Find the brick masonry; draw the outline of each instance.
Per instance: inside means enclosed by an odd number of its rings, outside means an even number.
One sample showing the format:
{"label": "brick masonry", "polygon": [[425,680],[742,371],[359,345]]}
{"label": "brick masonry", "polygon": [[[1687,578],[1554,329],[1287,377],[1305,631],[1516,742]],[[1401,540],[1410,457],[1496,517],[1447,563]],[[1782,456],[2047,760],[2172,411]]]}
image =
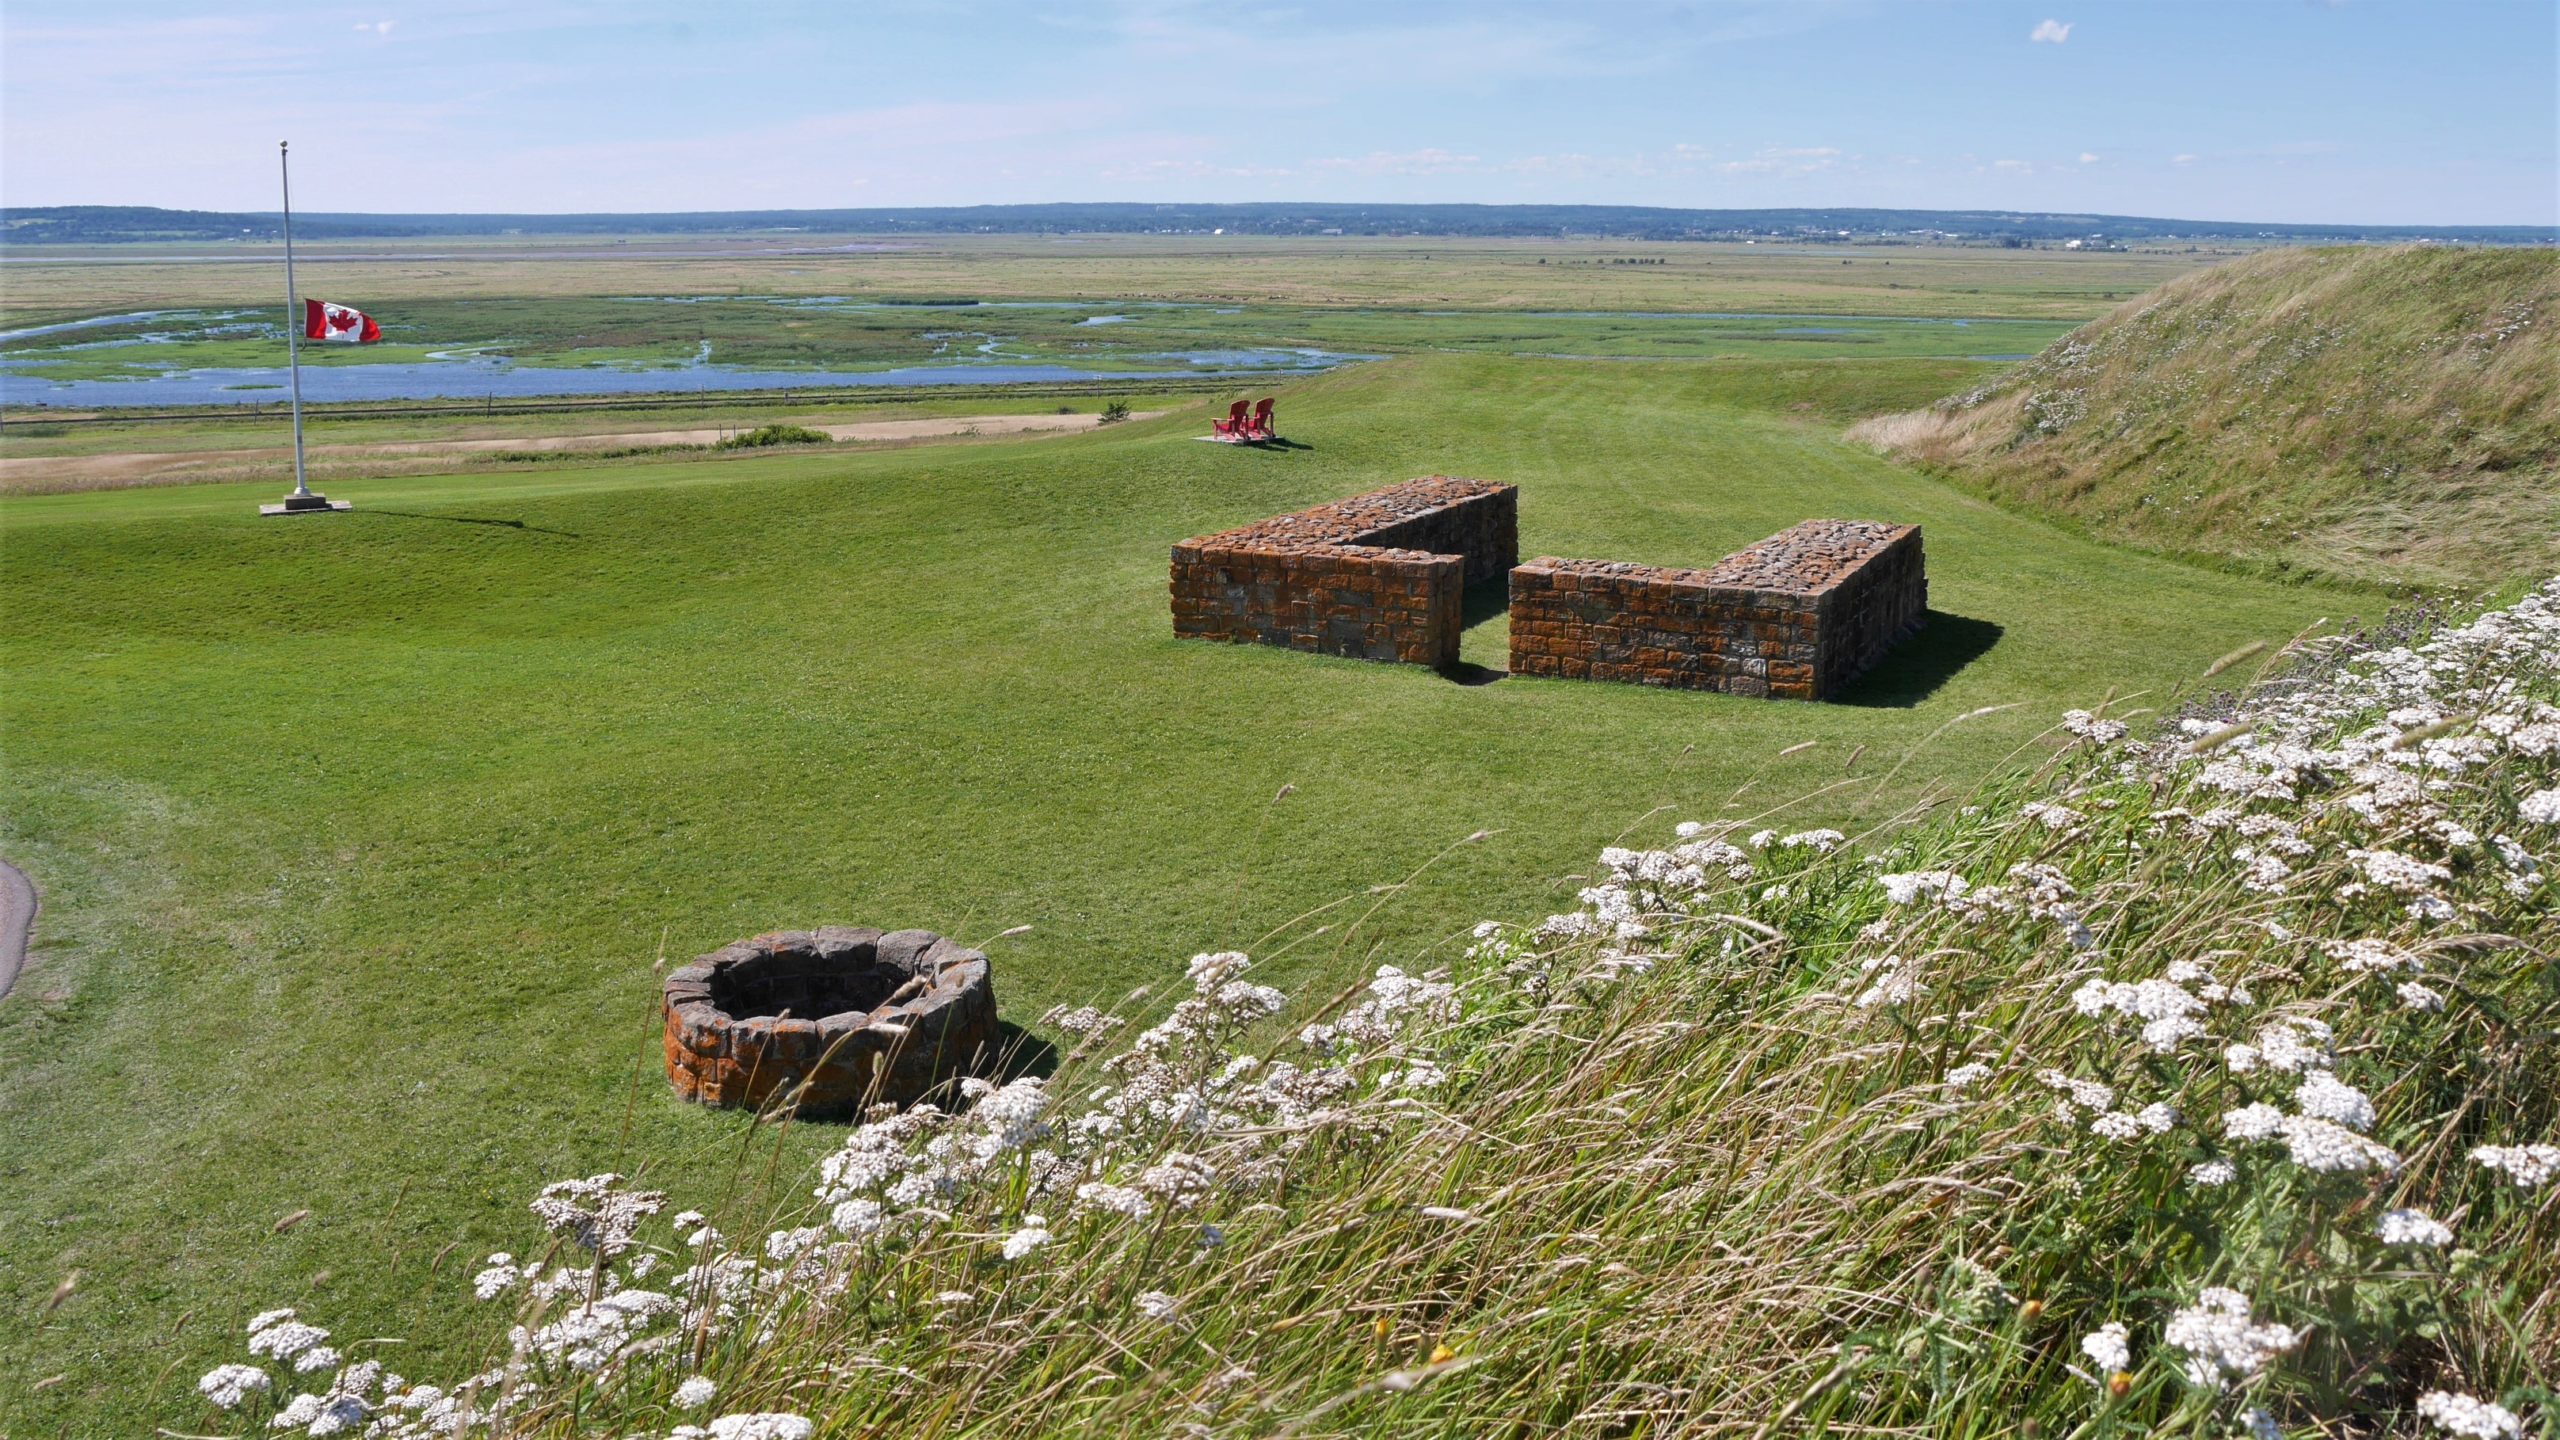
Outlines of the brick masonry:
{"label": "brick masonry", "polygon": [[1321,653],[1445,668],[1456,664],[1466,585],[1503,576],[1519,561],[1516,486],[1435,475],[1176,545],[1171,553],[1171,606],[1176,636],[1275,645]]}
{"label": "brick masonry", "polygon": [[1703,569],[1669,569],[1618,562],[1541,557],[1511,571],[1509,671],[1518,675],[1613,681],[1791,699],[1830,699],[1924,623],[1928,595],[1919,528],[1858,521],[1807,521]]}
{"label": "brick masonry", "polygon": [[662,990],[664,1060],[670,1082],[682,1098],[713,1106],[763,1108],[806,1081],[798,1112],[806,1118],[846,1118],[878,1100],[909,1104],[994,1058],[999,1036],[987,957],[928,931],[830,927],[810,932],[779,932],[732,944],[669,973]]}

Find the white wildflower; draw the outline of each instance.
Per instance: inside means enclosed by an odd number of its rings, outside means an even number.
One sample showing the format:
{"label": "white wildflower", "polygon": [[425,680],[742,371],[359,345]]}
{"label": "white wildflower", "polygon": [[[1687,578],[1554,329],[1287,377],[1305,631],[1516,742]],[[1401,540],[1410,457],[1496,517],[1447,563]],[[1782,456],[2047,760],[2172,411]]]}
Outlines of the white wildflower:
{"label": "white wildflower", "polygon": [[2428,1391],[2416,1401],[2419,1414],[2444,1432],[2472,1440],[2514,1440],[2522,1434],[2522,1419],[2500,1405],[2458,1392]]}
{"label": "white wildflower", "polygon": [[488,1257],[487,1266],[474,1279],[473,1286],[475,1297],[483,1302],[489,1300],[516,1284],[524,1272],[513,1263],[512,1256],[502,1251]]}
{"label": "white wildflower", "polygon": [[2359,863],[2372,883],[2404,894],[2419,895],[2428,893],[2433,886],[2451,879],[2451,871],[2444,866],[2422,861],[2388,850],[2349,849],[2348,858]]}
{"label": "white wildflower", "polygon": [[239,1364],[225,1364],[216,1367],[199,1379],[198,1390],[216,1407],[226,1410],[235,1408],[251,1395],[267,1392],[272,1382],[265,1371],[254,1366]]}
{"label": "white wildflower", "polygon": [[2191,1384],[2220,1387],[2231,1381],[2253,1378],[2269,1361],[2295,1347],[2301,1337],[2289,1326],[2255,1321],[2247,1297],[2225,1287],[2208,1287],[2199,1293],[2196,1304],[2175,1313],[2163,1330],[2164,1342],[2187,1355],[2182,1368]]}
{"label": "white wildflower", "polygon": [[2287,1117],[2278,1109],[2261,1101],[2225,1112],[2223,1122],[2226,1135],[2235,1140],[2251,1141],[2271,1138],[2279,1133]]}
{"label": "white wildflower", "polygon": [[2229,1184],[2236,1176],[2236,1169],[2229,1161],[2217,1159],[2198,1163],[2188,1171],[2188,1181],[2191,1186],[2202,1188],[2216,1188]]}
{"label": "white wildflower", "polygon": [[2519,802],[2518,817],[2529,824],[2560,825],[2560,786],[2528,794]]}
{"label": "white wildflower", "polygon": [[2450,1228],[2421,1210],[2402,1207],[2385,1212],[2377,1223],[2377,1234],[2385,1244],[2422,1246],[2440,1248],[2451,1243],[2454,1237]]}
{"label": "white wildflower", "polygon": [[2280,1128],[2293,1162],[2320,1173],[2352,1173],[2366,1170],[2397,1171],[2401,1162],[2397,1153],[2333,1121],[2311,1116],[2296,1116],[2284,1118]]}
{"label": "white wildflower", "polygon": [[2103,1111],[2112,1108],[2117,1092],[2111,1087],[2101,1082],[2066,1075],[2061,1072],[2049,1069],[2038,1072],[2036,1079],[2047,1088],[2069,1092],[2069,1103],[2094,1111]]}
{"label": "white wildflower", "polygon": [[1154,1208],[1144,1193],[1131,1188],[1098,1182],[1087,1182],[1077,1187],[1076,1196],[1080,1201],[1134,1220],[1147,1218]]}
{"label": "white wildflower", "polygon": [[662,1208],[665,1196],[656,1192],[621,1190],[622,1176],[609,1173],[578,1180],[555,1182],[543,1187],[529,1207],[547,1230],[564,1235],[602,1259],[613,1259],[634,1244],[639,1223]]}
{"label": "white wildflower", "polygon": [[2295,1092],[2295,1103],[2301,1114],[2328,1120],[2360,1132],[2370,1129],[2376,1117],[2371,1100],[2357,1089],[2338,1080],[2329,1071],[2315,1071],[2305,1078]]}
{"label": "white wildflower", "polygon": [[1002,1249],[1003,1258],[1009,1261],[1020,1259],[1050,1242],[1053,1236],[1041,1216],[1027,1214],[1018,1228],[1005,1239]]}
{"label": "white wildflower", "polygon": [[713,1440],[805,1440],[815,1430],[812,1422],[796,1414],[771,1412],[727,1414],[709,1422],[706,1433]]}
{"label": "white wildflower", "polygon": [[691,1410],[703,1407],[713,1399],[717,1389],[716,1383],[708,1377],[697,1375],[684,1380],[676,1389],[672,1398],[672,1404],[679,1409]]}
{"label": "white wildflower", "polygon": [[1877,878],[1891,904],[1908,905],[1925,895],[1941,895],[1952,899],[1962,897],[1971,886],[1961,875],[1946,871],[1932,870],[1881,875]]}
{"label": "white wildflower", "polygon": [[1134,1302],[1138,1311],[1148,1319],[1161,1322],[1169,1322],[1177,1318],[1180,1308],[1179,1301],[1169,1293],[1151,1290],[1140,1294]]}
{"label": "white wildflower", "polygon": [[290,1359],[323,1344],[329,1336],[328,1331],[291,1319],[283,1319],[270,1324],[252,1334],[247,1347],[252,1354],[269,1356],[278,1360]]}
{"label": "white wildflower", "polygon": [[2130,1352],[2127,1326],[2120,1322],[2109,1322],[2081,1339],[2081,1349],[2099,1368],[2102,1374],[2130,1369]]}
{"label": "white wildflower", "polygon": [[2066,731],[2095,745],[2102,746],[2123,738],[2128,732],[2128,727],[2123,721],[2097,718],[2090,711],[2075,709],[2064,713],[2060,722]]}
{"label": "white wildflower", "polygon": [[2518,1146],[2477,1146],[2468,1153],[2471,1162],[2504,1174],[2519,1188],[2531,1189],[2541,1186],[2560,1173],[2560,1146],[2545,1144],[2530,1144]]}

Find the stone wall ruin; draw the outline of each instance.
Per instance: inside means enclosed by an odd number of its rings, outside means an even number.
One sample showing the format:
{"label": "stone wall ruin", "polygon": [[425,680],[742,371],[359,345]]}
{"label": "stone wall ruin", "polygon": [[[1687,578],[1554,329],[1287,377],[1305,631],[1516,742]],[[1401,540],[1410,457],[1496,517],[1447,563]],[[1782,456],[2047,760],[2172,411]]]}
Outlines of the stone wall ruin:
{"label": "stone wall ruin", "polygon": [[1617,562],[1541,557],[1513,570],[1510,591],[1510,670],[1512,674],[1623,682],[1813,701],[1833,697],[1925,622],[1927,588],[1919,528],[1860,521],[1809,520],[1703,569],[1670,569]]}
{"label": "stone wall ruin", "polygon": [[1175,634],[1185,637],[1277,645],[1312,652],[1446,668],[1457,663],[1465,587],[1506,574],[1518,559],[1516,486],[1434,475],[1218,534],[1184,541],[1172,548],[1170,586]]}
{"label": "stone wall ruin", "polygon": [[1456,665],[1467,585],[1508,575],[1511,674],[1621,682],[1810,701],[1834,697],[1925,622],[1928,588],[1919,528],[1866,521],[1808,520],[1700,570],[1545,557],[1519,564],[1516,486],[1434,475],[1173,546],[1169,584],[1175,634],[1450,669]]}

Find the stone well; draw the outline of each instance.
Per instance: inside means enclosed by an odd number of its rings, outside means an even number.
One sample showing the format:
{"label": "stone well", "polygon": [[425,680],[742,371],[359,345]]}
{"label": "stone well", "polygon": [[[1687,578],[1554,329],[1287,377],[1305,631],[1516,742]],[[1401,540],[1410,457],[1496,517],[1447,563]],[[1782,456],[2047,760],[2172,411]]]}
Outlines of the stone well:
{"label": "stone well", "polygon": [[705,955],[667,975],[662,991],[666,1072],[680,1096],[706,1105],[764,1107],[806,1082],[798,1112],[807,1118],[845,1118],[877,1102],[911,1103],[996,1054],[996,1008],[986,956],[929,931],[834,927],[763,935]]}

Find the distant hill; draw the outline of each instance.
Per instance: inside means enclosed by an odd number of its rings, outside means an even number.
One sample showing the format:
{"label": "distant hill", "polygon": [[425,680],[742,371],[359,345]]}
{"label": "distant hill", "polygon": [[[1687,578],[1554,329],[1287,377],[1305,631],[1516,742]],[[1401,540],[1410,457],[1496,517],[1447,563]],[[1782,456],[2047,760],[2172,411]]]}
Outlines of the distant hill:
{"label": "distant hill", "polygon": [[[2560,231],[2534,226],[2439,227],[2269,224],[2034,212],[1849,209],[1706,210],[1584,205],[1372,205],[1273,203],[1177,205],[1075,203],[997,206],[606,214],[364,214],[319,212],[297,216],[297,235],[315,239],[506,235],[825,233],[1185,233],[1398,235],[1504,237],[1577,236],[1665,240],[1776,237],[1802,241],[1945,241],[1998,244],[2266,239],[2293,242],[2434,240],[2500,244],[2553,243]],[[226,213],[120,206],[67,206],[0,209],[0,244],[272,240],[280,234],[280,216],[272,212]]]}
{"label": "distant hill", "polygon": [[2001,499],[2049,511],[2123,541],[2306,573],[2391,585],[2477,584],[2560,573],[2560,251],[2413,248],[2293,250],[2251,256],[2179,279],[2080,329],[1986,387],[1920,411],[1863,422],[1852,434],[1974,484]]}

